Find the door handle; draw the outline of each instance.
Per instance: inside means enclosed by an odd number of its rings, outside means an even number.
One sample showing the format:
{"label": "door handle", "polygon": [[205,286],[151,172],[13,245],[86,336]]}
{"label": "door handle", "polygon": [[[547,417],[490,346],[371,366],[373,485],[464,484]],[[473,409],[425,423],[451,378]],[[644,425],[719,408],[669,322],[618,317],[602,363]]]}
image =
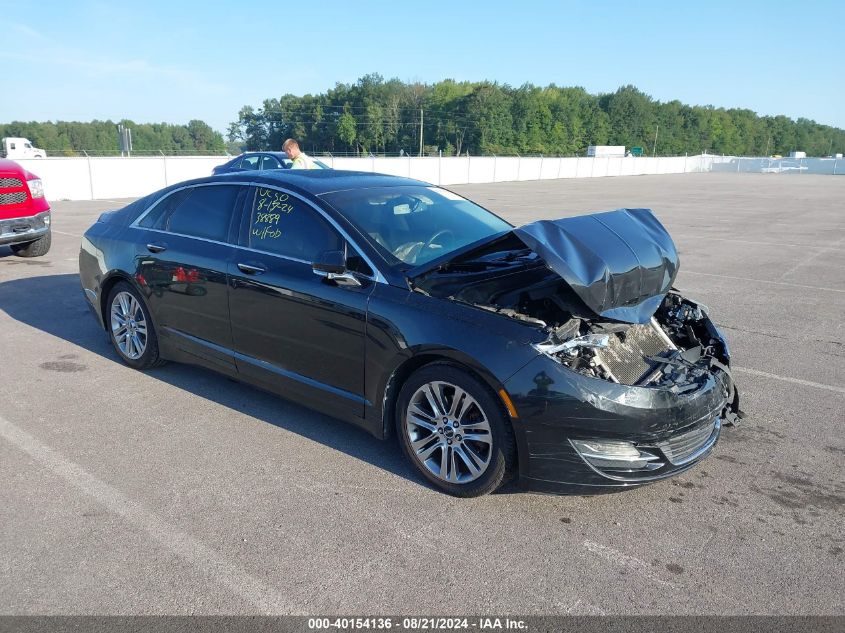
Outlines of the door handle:
{"label": "door handle", "polygon": [[148,243],[146,246],[149,251],[153,253],[157,253],[165,251],[167,247],[163,244],[157,243]]}
{"label": "door handle", "polygon": [[237,266],[241,271],[247,274],[256,275],[266,272],[266,267],[258,265],[254,265],[243,263],[238,263]]}

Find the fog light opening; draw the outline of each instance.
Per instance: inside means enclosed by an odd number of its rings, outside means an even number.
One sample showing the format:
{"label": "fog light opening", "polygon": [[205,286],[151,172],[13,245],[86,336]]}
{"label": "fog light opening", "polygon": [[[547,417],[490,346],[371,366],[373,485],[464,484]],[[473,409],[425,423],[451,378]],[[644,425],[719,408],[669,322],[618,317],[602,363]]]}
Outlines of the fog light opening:
{"label": "fog light opening", "polygon": [[600,470],[610,469],[619,470],[631,470],[654,469],[663,465],[658,462],[659,456],[647,451],[638,448],[633,442],[614,440],[599,440],[570,440],[571,444],[588,465]]}

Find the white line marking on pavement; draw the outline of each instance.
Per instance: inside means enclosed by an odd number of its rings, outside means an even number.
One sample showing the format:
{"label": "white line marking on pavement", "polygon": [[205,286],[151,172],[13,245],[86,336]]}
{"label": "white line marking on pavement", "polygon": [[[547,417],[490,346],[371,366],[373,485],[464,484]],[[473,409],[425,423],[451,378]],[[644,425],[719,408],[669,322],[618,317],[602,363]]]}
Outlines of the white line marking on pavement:
{"label": "white line marking on pavement", "polygon": [[836,289],[784,282],[772,281],[726,275],[684,270],[681,275],[686,274],[706,276],[719,278],[753,282],[756,283],[776,285],[790,287],[807,289],[840,293],[845,293],[845,289]]}
{"label": "white line marking on pavement", "polygon": [[143,530],[178,556],[199,568],[208,576],[266,614],[290,613],[290,608],[284,597],[273,589],[228,560],[219,553],[191,536],[172,527],[153,513],[134,502],[118,490],[87,472],[79,465],[67,459],[57,451],[49,447],[4,418],[0,416],[0,436],[17,447],[48,468],[53,473],[110,510]]}
{"label": "white line marking on pavement", "polygon": [[836,247],[840,245],[844,238],[838,240],[833,244],[814,253],[805,258],[782,273],[779,279],[783,279],[801,267],[805,266],[815,260],[830,252],[838,250]]}
{"label": "white line marking on pavement", "polygon": [[51,232],[57,233],[68,236],[76,237],[81,239],[82,236],[80,235],[60,231],[53,229],[53,231]]}
{"label": "white line marking on pavement", "polygon": [[731,367],[732,371],[736,371],[760,377],[768,378],[801,385],[830,391],[836,393],[845,394],[845,388],[841,387],[814,382],[790,377],[782,376],[763,371],[742,367]]}
{"label": "white line marking on pavement", "polygon": [[652,566],[638,558],[625,554],[615,549],[586,539],[581,545],[592,553],[597,555],[606,560],[613,563],[639,573],[658,583],[672,587],[677,589],[677,585],[661,578],[653,571]]}

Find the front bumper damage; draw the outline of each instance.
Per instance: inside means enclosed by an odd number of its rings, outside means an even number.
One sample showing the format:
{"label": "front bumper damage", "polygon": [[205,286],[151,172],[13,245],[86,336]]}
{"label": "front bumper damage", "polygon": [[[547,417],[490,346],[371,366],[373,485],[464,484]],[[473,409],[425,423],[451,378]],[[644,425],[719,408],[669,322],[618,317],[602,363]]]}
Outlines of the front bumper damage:
{"label": "front bumper damage", "polygon": [[679,393],[663,388],[622,385],[579,374],[545,356],[539,356],[510,378],[505,385],[520,415],[513,423],[520,450],[520,478],[524,487],[537,491],[555,493],[578,492],[596,493],[637,486],[674,476],[689,469],[710,453],[718,440],[723,424],[734,422],[739,401],[727,367],[717,367],[696,390]]}
{"label": "front bumper damage", "polygon": [[419,292],[464,303],[522,322],[545,338],[531,344],[541,354],[503,383],[519,415],[512,420],[518,446],[521,481],[529,488],[557,493],[579,488],[594,491],[635,486],[673,476],[693,466],[713,450],[723,426],[739,420],[739,401],[729,368],[730,354],[726,341],[707,315],[706,307],[682,296],[673,286],[680,264],[674,242],[654,215],[648,209],[622,209],[611,212],[531,223],[426,269],[411,271],[412,286]]}

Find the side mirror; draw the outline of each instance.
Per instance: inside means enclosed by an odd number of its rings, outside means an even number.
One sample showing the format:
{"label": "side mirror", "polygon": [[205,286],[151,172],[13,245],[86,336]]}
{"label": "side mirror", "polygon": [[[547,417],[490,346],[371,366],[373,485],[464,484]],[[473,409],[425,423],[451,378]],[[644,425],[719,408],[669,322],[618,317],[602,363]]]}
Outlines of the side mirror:
{"label": "side mirror", "polygon": [[361,281],[346,269],[346,257],[344,251],[324,251],[318,256],[317,261],[312,263],[312,269],[314,273],[339,286],[361,287]]}
{"label": "side mirror", "polygon": [[315,272],[340,274],[346,272],[346,257],[343,251],[338,250],[336,251],[325,251],[319,254],[316,261],[312,262],[312,268]]}

